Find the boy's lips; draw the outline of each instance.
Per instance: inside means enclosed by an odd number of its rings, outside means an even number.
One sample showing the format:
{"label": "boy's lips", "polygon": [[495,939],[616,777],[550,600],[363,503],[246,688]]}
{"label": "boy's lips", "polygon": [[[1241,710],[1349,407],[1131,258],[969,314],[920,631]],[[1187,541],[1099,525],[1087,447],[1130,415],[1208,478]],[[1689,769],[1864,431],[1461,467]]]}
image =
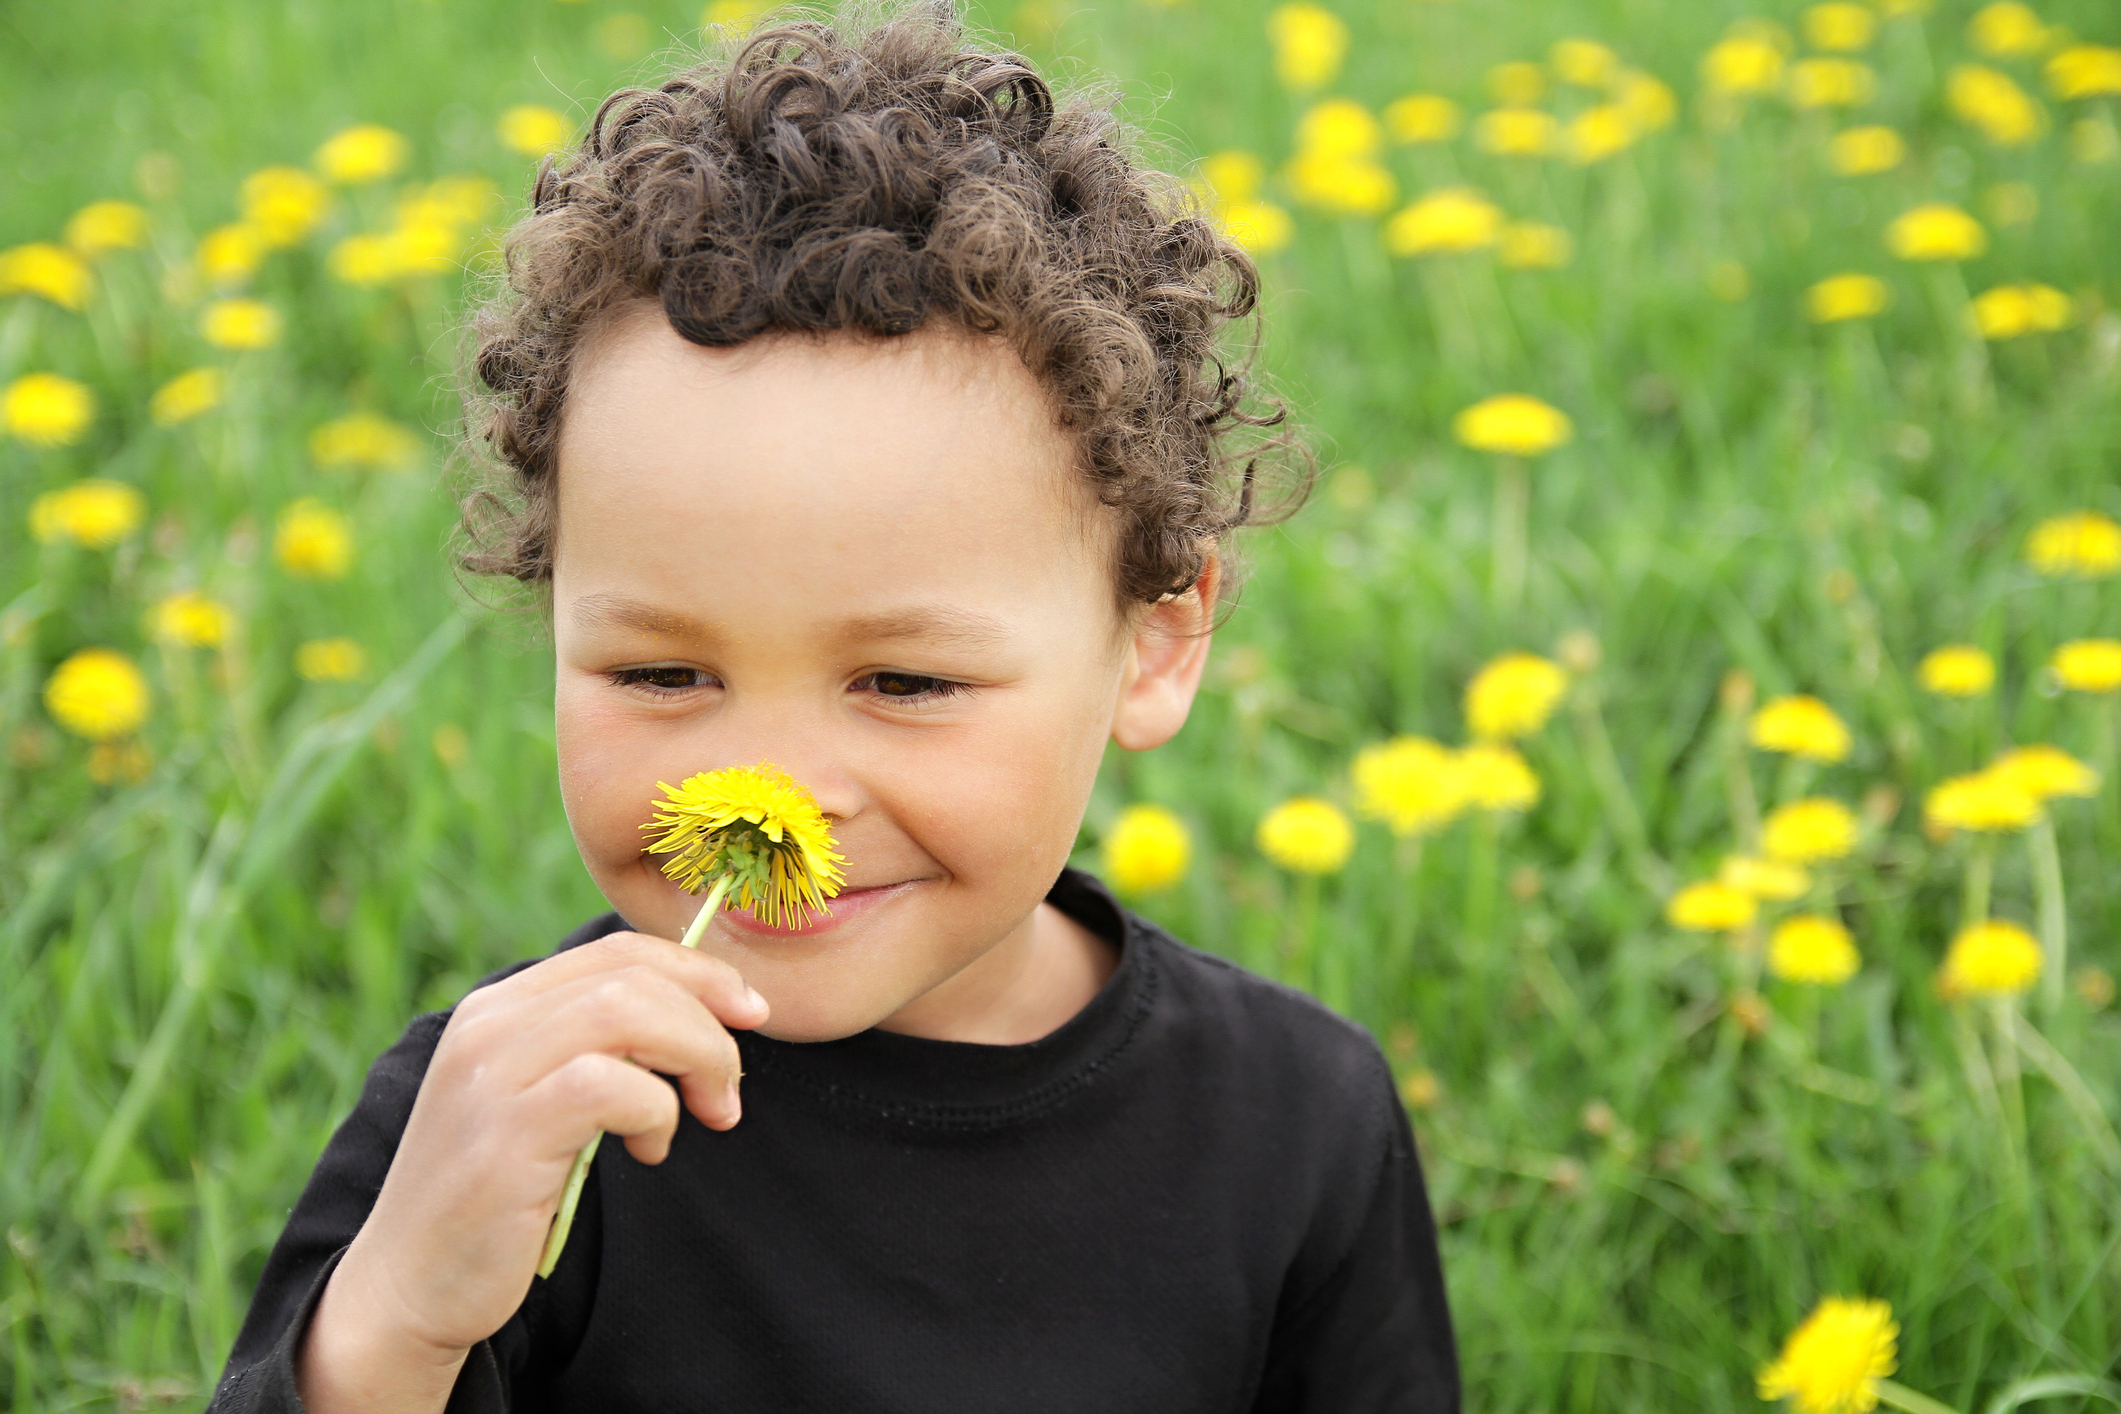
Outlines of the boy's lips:
{"label": "boy's lips", "polygon": [[923,881],[917,879],[893,883],[844,889],[827,903],[825,913],[810,916],[809,921],[797,926],[775,926],[764,923],[745,910],[730,908],[724,910],[723,921],[740,932],[771,937],[791,937],[815,934],[852,921],[919,885]]}

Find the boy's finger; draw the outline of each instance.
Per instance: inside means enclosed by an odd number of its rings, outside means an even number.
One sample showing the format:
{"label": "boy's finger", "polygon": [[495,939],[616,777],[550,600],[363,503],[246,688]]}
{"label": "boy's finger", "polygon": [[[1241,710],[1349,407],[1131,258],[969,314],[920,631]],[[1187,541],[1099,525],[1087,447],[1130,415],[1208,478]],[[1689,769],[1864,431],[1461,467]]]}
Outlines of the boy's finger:
{"label": "boy's finger", "polygon": [[517,1097],[526,1114],[526,1129],[554,1160],[571,1156],[598,1130],[625,1136],[629,1152],[645,1163],[659,1163],[666,1156],[678,1119],[678,1100],[667,1084],[650,1073],[605,1054],[587,1053],[576,1056]]}
{"label": "boy's finger", "polygon": [[542,992],[603,971],[637,965],[653,966],[708,1007],[724,1025],[746,1030],[763,1024],[769,1014],[766,1002],[729,964],[710,955],[662,939],[633,932],[617,932],[564,951],[490,987],[473,992],[460,1006],[469,1005],[483,993],[492,993],[491,1003],[497,1004]]}

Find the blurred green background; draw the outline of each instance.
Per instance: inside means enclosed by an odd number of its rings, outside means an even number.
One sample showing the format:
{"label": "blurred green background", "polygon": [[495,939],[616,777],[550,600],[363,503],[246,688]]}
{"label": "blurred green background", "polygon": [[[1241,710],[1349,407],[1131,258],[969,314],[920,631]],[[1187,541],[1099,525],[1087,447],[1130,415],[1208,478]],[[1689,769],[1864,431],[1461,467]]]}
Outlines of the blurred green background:
{"label": "blurred green background", "polygon": [[[2121,1019],[2112,1007],[2121,797],[2055,798],[2032,828],[1924,829],[1926,793],[2014,744],[2055,743],[2112,780],[2115,696],[2050,665],[2060,644],[2121,633],[2102,520],[2061,559],[2029,560],[2029,536],[2056,515],[2121,512],[2121,261],[2120,16],[2103,0],[1843,6],[1824,20],[1785,0],[1347,0],[1325,18],[1229,0],[1079,7],[1036,1],[974,15],[1065,80],[1115,75],[1147,144],[1259,252],[1266,288],[1262,365],[1311,430],[1324,474],[1310,509],[1248,543],[1251,574],[1192,724],[1165,750],[1109,762],[1084,829],[1082,863],[1097,866],[1129,804],[1169,807],[1191,837],[1188,865],[1137,902],[1188,939],[1295,982],[1376,1030],[1402,1077],[1437,1199],[1472,1404],[1501,1411],[1757,1407],[1756,1373],[1823,1295],[1887,1300],[1899,1322],[1898,1381],[1961,1410],[2092,1406],[2121,1355]],[[693,4],[472,0],[114,5],[0,7],[0,385],[0,878],[0,1398],[16,1409],[201,1407],[286,1210],[372,1059],[410,1019],[604,907],[574,857],[555,789],[547,652],[532,625],[485,608],[450,572],[459,315],[494,280],[494,250],[536,167],[518,147],[574,132],[607,92],[679,59],[704,17]],[[1541,787],[1528,809],[1458,808],[1423,837],[1359,819],[1352,857],[1318,875],[1278,868],[1254,843],[1264,812],[1296,794],[1358,808],[1353,754],[1398,732],[1463,741],[1462,691],[1481,664],[1514,649],[1560,662],[1565,701],[1517,743]],[[1856,847],[1747,922],[1679,928],[1667,901],[1752,846],[1752,811],[1813,794],[1844,801],[1861,824]],[[1958,928],[1989,913],[2037,932],[2052,983],[1997,997],[1939,994],[1939,964]],[[300,229],[260,248],[259,169],[308,168],[332,135],[373,122],[404,138],[401,165],[374,181],[280,185]],[[1530,459],[1488,454],[1453,438],[1459,411],[1501,392],[1532,394],[1572,419],[1573,439]],[[1795,910],[1842,919],[1862,958],[1854,977],[1810,986],[1762,968],[1772,928]],[[1822,762],[1747,745],[1756,703],[1816,693],[1851,729],[1851,749]],[[1942,261],[1895,258],[1889,223],[1930,201],[1974,217],[1983,249]],[[1458,186],[1478,190],[1510,224],[1425,254],[1411,204]],[[20,254],[104,199],[144,213],[140,241],[84,256]],[[127,723],[124,668],[77,679],[102,727],[47,692],[63,662],[100,646],[136,665],[149,706]],[[1956,697],[1923,687],[1922,656],[1956,642],[1991,655],[1994,685]],[[262,300],[280,332],[248,349],[207,337],[222,300]],[[1883,308],[1822,322],[1810,290],[1835,274],[1871,276]],[[1904,151],[1883,170],[1854,173],[1837,133],[1890,127]],[[211,408],[154,397],[194,368],[219,369]],[[157,608],[189,591],[221,608],[187,630]],[[84,386],[94,413],[70,433],[67,402],[34,373]],[[2013,328],[2035,301],[1975,300],[2039,284],[2049,327]],[[1521,590],[1507,568],[1519,514],[1530,546]]]}

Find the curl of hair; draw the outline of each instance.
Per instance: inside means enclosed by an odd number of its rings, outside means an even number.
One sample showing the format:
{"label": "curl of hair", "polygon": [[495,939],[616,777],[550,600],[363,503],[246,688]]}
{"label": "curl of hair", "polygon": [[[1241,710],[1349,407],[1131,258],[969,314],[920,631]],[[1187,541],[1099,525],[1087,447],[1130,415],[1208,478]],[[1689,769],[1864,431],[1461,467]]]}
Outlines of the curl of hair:
{"label": "curl of hair", "polygon": [[[1260,279],[1249,257],[1205,219],[1180,183],[1137,164],[1107,94],[1056,95],[1022,57],[972,48],[948,0],[933,0],[840,27],[813,18],[769,23],[741,43],[650,88],[623,89],[602,103],[577,150],[540,166],[527,213],[505,238],[505,282],[468,326],[481,393],[470,393],[467,439],[505,464],[464,502],[463,568],[538,585],[551,577],[558,435],[573,363],[600,316],[620,305],[654,299],[678,334],[699,345],[728,347],[769,332],[846,330],[893,337],[938,318],[1005,339],[1042,383],[1096,493],[1120,521],[1115,587],[1122,602],[1149,602],[1190,588],[1232,530],[1293,512],[1307,490],[1311,466],[1276,402],[1255,406],[1249,344],[1235,363],[1221,356],[1225,327],[1255,315]],[[1272,497],[1254,493],[1262,470],[1283,489]]]}

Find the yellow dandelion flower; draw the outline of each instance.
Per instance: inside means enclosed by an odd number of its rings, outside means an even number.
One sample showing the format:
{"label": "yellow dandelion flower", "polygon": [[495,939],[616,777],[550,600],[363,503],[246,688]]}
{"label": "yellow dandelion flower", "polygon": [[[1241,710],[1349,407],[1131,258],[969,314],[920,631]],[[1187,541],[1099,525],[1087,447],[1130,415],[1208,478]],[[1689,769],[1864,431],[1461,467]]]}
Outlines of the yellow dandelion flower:
{"label": "yellow dandelion flower", "polygon": [[1605,44],[1585,38],[1564,38],[1554,43],[1549,49],[1549,62],[1555,74],[1565,83],[1584,88],[1603,88],[1614,81],[1620,71],[1620,61],[1615,51]]}
{"label": "yellow dandelion flower", "polygon": [[1793,916],[1780,922],[1770,936],[1767,957],[1768,971],[1782,980],[1818,986],[1838,986],[1853,976],[1860,966],[1860,957],[1849,930],[1836,918],[1807,914]]}
{"label": "yellow dandelion flower", "polygon": [[1394,255],[1409,256],[1476,250],[1497,244],[1504,226],[1504,212],[1482,194],[1470,188],[1452,187],[1429,192],[1393,216],[1386,226],[1384,236],[1387,247]]}
{"label": "yellow dandelion flower", "polygon": [[2045,115],[2039,104],[2024,92],[2009,76],[1993,68],[1979,65],[1957,65],[1950,73],[1946,88],[1947,102],[1957,118],[1980,131],[1992,143],[1999,146],[2020,146],[2038,137],[2045,127]]}
{"label": "yellow dandelion flower", "polygon": [[1395,141],[1406,144],[1420,144],[1445,142],[1456,136],[1463,124],[1460,107],[1449,98],[1437,94],[1418,93],[1403,96],[1387,105],[1384,111],[1385,127]]}
{"label": "yellow dandelion flower", "polygon": [[2017,0],[1996,0],[1975,12],[1968,24],[1968,39],[1978,51],[1997,57],[2023,57],[2039,53],[2050,45],[2050,31],[2034,10]]}
{"label": "yellow dandelion flower", "polygon": [[1855,849],[1859,835],[1855,816],[1843,803],[1826,797],[1812,797],[1775,807],[1763,822],[1761,839],[1763,851],[1771,860],[1800,865],[1846,857]]}
{"label": "yellow dandelion flower", "polygon": [[267,248],[266,240],[258,229],[248,224],[238,222],[215,228],[202,237],[195,251],[194,260],[199,272],[213,285],[220,288],[233,288],[246,282],[261,267]]}
{"label": "yellow dandelion flower", "polygon": [[1430,833],[1452,822],[1467,805],[1467,791],[1455,754],[1430,739],[1402,736],[1363,748],[1355,758],[1352,770],[1358,814],[1384,822],[1395,835],[1406,836]]}
{"label": "yellow dandelion flower", "polygon": [[1467,800],[1474,806],[1492,811],[1525,810],[1536,804],[1541,795],[1541,783],[1524,758],[1510,746],[1495,742],[1475,742],[1456,752],[1458,770]]}
{"label": "yellow dandelion flower", "polygon": [[1265,164],[1257,154],[1243,149],[1226,149],[1212,154],[1201,162],[1201,179],[1214,199],[1226,203],[1242,202],[1258,196],[1265,177]]}
{"label": "yellow dandelion flower", "polygon": [[116,200],[103,200],[84,206],[68,219],[64,232],[65,244],[80,256],[91,259],[113,250],[138,248],[146,242],[148,225],[146,210],[133,203]]}
{"label": "yellow dandelion flower", "polygon": [[1872,100],[1876,91],[1876,75],[1869,66],[1859,61],[1832,57],[1805,58],[1790,67],[1785,88],[1793,105],[1800,109],[1842,108],[1860,106]]}
{"label": "yellow dandelion flower", "polygon": [[1336,76],[1346,55],[1350,36],[1346,23],[1336,14],[1319,5],[1301,1],[1278,6],[1268,17],[1267,32],[1273,50],[1275,71],[1281,83],[1290,90],[1305,91],[1322,88]]}
{"label": "yellow dandelion flower", "polygon": [[1574,257],[1574,242],[1568,231],[1559,226],[1535,222],[1513,222],[1503,228],[1497,251],[1497,261],[1507,269],[1556,269],[1568,265]]}
{"label": "yellow dandelion flower", "polygon": [[405,164],[408,144],[401,134],[379,124],[365,123],[343,129],[325,141],[314,153],[313,164],[327,181],[344,185],[367,184],[395,175]]}
{"label": "yellow dandelion flower", "polygon": [[239,190],[239,207],[245,224],[255,229],[266,245],[274,247],[292,246],[302,240],[322,219],[331,199],[327,186],[314,174],[296,167],[281,165],[263,168],[246,176]]}
{"label": "yellow dandelion flower", "polygon": [[94,281],[90,268],[81,256],[66,247],[38,241],[0,252],[0,296],[22,293],[33,294],[69,310],[79,312],[93,295]]}
{"label": "yellow dandelion flower", "polygon": [[1614,84],[1613,96],[1639,135],[1668,128],[1677,118],[1678,98],[1669,85],[1654,76],[1638,71],[1624,71]]}
{"label": "yellow dandelion flower", "polygon": [[2017,775],[1991,768],[1946,779],[1930,790],[1924,801],[1924,824],[1936,832],[1960,831],[1994,833],[2024,829],[2039,820],[2042,806]]}
{"label": "yellow dandelion flower", "polygon": [[799,926],[824,909],[844,882],[844,857],[836,853],[829,823],[811,792],[769,762],[696,774],[676,786],[657,782],[664,798],[641,830],[654,836],[644,847],[649,855],[668,855],[661,870],[688,891],[695,894],[727,879],[730,902],[772,927]]}
{"label": "yellow dandelion flower", "polygon": [[178,647],[216,647],[225,642],[233,627],[233,613],[228,607],[196,590],[185,590],[166,596],[155,605],[148,616],[150,633],[159,641]]}
{"label": "yellow dandelion flower", "polygon": [[1996,287],[1974,298],[1971,310],[1976,329],[1986,340],[2001,341],[2067,328],[2074,318],[2074,303],[2066,293],[2044,284],[2030,284]]}
{"label": "yellow dandelion flower", "polygon": [[1873,12],[1864,6],[1847,0],[1828,0],[1810,7],[1801,16],[1802,29],[1807,44],[1816,49],[1839,52],[1854,52],[1868,47],[1873,39],[1876,21]]}
{"label": "yellow dandelion flower", "polygon": [[2045,71],[2050,90],[2056,97],[2065,100],[2121,95],[2121,47],[2086,44],[2076,44],[2055,54],[2047,63]]}
{"label": "yellow dandelion flower", "polygon": [[71,733],[98,742],[133,732],[147,720],[151,694],[144,676],[129,658],[108,648],[94,647],[80,649],[57,666],[43,690],[46,707],[55,721]]}
{"label": "yellow dandelion flower", "polygon": [[1797,1414],[1866,1414],[1878,1404],[1877,1382],[1895,1372],[1897,1327],[1887,1302],[1828,1296],[1789,1337],[1778,1358],[1761,1369],[1756,1380],[1762,1400],[1790,1399]]}
{"label": "yellow dandelion flower", "polygon": [[201,317],[200,329],[209,344],[221,348],[235,350],[252,350],[266,348],[278,342],[283,330],[283,321],[278,309],[260,300],[245,298],[215,300],[206,307]]}
{"label": "yellow dandelion flower", "polygon": [[512,151],[538,158],[558,151],[565,147],[571,128],[568,119],[558,111],[541,105],[524,104],[512,106],[503,112],[497,124],[498,137]]}
{"label": "yellow dandelion flower", "polygon": [[79,440],[93,420],[94,400],[87,386],[59,375],[39,372],[18,377],[0,391],[0,423],[9,434],[30,445],[46,447],[68,446]]}
{"label": "yellow dandelion flower", "polygon": [[1687,885],[1674,894],[1667,904],[1666,917],[1673,926],[1690,931],[1730,931],[1748,926],[1758,915],[1758,902],[1752,894],[1716,881],[1703,881]]}
{"label": "yellow dandelion flower", "polygon": [[1987,235],[1980,223],[1961,209],[1945,203],[1926,203],[1910,209],[1894,219],[1886,229],[1886,247],[1897,258],[1910,261],[1956,261],[1974,258],[1987,250]]}
{"label": "yellow dandelion flower", "polygon": [[1632,116],[1620,103],[1606,103],[1588,108],[1572,119],[1563,132],[1562,150],[1572,163],[1586,165],[1607,159],[1632,145],[1638,135]]}
{"label": "yellow dandelion flower", "polygon": [[1786,901],[1800,897],[1810,888],[1810,878],[1804,870],[1792,864],[1769,858],[1730,856],[1724,860],[1718,874],[1719,882],[1746,892],[1761,900]]}
{"label": "yellow dandelion flower", "polygon": [[386,284],[408,273],[403,242],[388,233],[355,233],[335,243],[326,254],[326,266],[331,275],[342,282],[362,288],[371,288]]}
{"label": "yellow dandelion flower", "polygon": [[1400,1083],[1400,1095],[1406,1106],[1412,1109],[1424,1110],[1434,1107],[1442,1097],[1443,1087],[1439,1078],[1431,1070],[1423,1069],[1408,1074]]}
{"label": "yellow dandelion flower", "polygon": [[1329,802],[1312,797],[1295,797],[1276,806],[1261,821],[1256,832],[1256,845],[1272,862],[1290,871],[1318,875],[1335,873],[1345,865],[1355,845],[1354,829],[1343,812]]}
{"label": "yellow dandelion flower", "polygon": [[2023,928],[2007,921],[1990,919],[1963,928],[1952,940],[1938,976],[1938,992],[1948,1000],[1982,996],[2011,996],[2026,992],[2038,978],[2044,961],[2038,942]]}
{"label": "yellow dandelion flower", "polygon": [[1344,98],[1330,98],[1313,105],[1299,119],[1295,134],[1298,150],[1322,157],[1361,157],[1375,154],[1384,144],[1384,128],[1363,104]]}
{"label": "yellow dandelion flower", "polygon": [[1890,303],[1890,290],[1883,281],[1873,276],[1859,273],[1844,273],[1815,283],[1806,291],[1806,308],[1809,318],[1815,323],[1834,323],[1875,316],[1885,310]]}
{"label": "yellow dandelion flower", "polygon": [[33,535],[44,544],[66,539],[91,549],[107,548],[133,534],[145,517],[145,502],[139,491],[127,483],[91,477],[39,497],[32,505],[30,518]]}
{"label": "yellow dandelion flower", "polygon": [[1749,724],[1749,740],[1757,748],[1829,763],[1846,759],[1852,744],[1848,728],[1826,704],[1812,695],[1796,694],[1776,697],[1763,704],[1753,715]]}
{"label": "yellow dandelion flower", "polygon": [[1185,875],[1191,855],[1190,835],[1182,820],[1170,810],[1153,804],[1134,804],[1123,811],[1104,840],[1101,852],[1105,875],[1116,891],[1127,897],[1157,892],[1177,884]]}
{"label": "yellow dandelion flower", "polygon": [[1220,224],[1225,234],[1243,249],[1254,254],[1269,254],[1286,248],[1294,240],[1295,226],[1293,218],[1286,209],[1270,201],[1249,199],[1226,203],[1219,210]]}
{"label": "yellow dandelion flower", "polygon": [[2121,524],[2100,512],[2087,510],[2064,514],[2041,521],[2028,536],[2025,551],[2027,561],[2037,572],[2050,577],[2096,578],[2109,576],[2121,570]]}
{"label": "yellow dandelion flower", "polygon": [[747,30],[772,8],[771,0],[711,0],[702,12],[701,27],[720,26],[739,31]]}
{"label": "yellow dandelion flower", "polygon": [[1485,76],[1488,93],[1500,104],[1513,107],[1535,104],[1544,96],[1547,87],[1544,72],[1539,64],[1528,61],[1510,61],[1493,66]]}
{"label": "yellow dandelion flower", "polygon": [[406,427],[371,413],[355,413],[321,424],[311,431],[307,446],[312,460],[320,467],[337,468],[360,466],[377,467],[401,467],[413,459],[421,448],[419,438]]}
{"label": "yellow dandelion flower", "polygon": [[298,645],[295,656],[295,671],[304,680],[315,682],[343,682],[356,680],[365,672],[367,661],[365,650],[354,640],[343,636],[306,641]]}
{"label": "yellow dandelion flower", "polygon": [[2121,688],[2121,641],[2109,639],[2088,639],[2068,642],[2058,648],[2050,663],[2051,670],[2062,686],[2069,690],[2098,694],[2111,693]]}
{"label": "yellow dandelion flower", "polygon": [[225,378],[221,370],[213,367],[200,367],[188,371],[170,380],[155,392],[150,401],[150,416],[159,426],[173,426],[201,415],[219,406],[224,396]]}
{"label": "yellow dandelion flower", "polygon": [[1491,396],[1462,410],[1453,421],[1453,432],[1458,441],[1472,449],[1522,457],[1542,454],[1572,440],[1574,426],[1565,413],[1530,395],[1510,393]]}
{"label": "yellow dandelion flower", "polygon": [[1292,192],[1303,202],[1340,215],[1377,215],[1389,207],[1397,195],[1396,181],[1390,171],[1372,159],[1300,152],[1291,160],[1286,173]]}
{"label": "yellow dandelion flower", "polygon": [[1701,61],[1701,77],[1712,92],[1737,96],[1771,92],[1781,83],[1784,69],[1784,48],[1762,33],[1751,31],[1731,33],[1712,47]]}
{"label": "yellow dandelion flower", "polygon": [[2060,797],[2090,797],[2096,793],[2100,783],[2099,774],[2088,765],[2052,744],[2032,744],[2005,751],[1992,762],[1988,770],[2015,784],[2038,802]]}
{"label": "yellow dandelion flower", "polygon": [[1560,125],[1553,115],[1539,109],[1524,107],[1502,107],[1483,113],[1477,121],[1474,132],[1476,145],[1484,151],[1500,155],[1541,156],[1555,150],[1560,134]]}
{"label": "yellow dandelion flower", "polygon": [[353,537],[350,523],[343,515],[312,498],[302,498],[285,507],[279,519],[273,547],[277,561],[290,573],[305,578],[332,580],[344,577],[353,559]]}
{"label": "yellow dandelion flower", "polygon": [[1511,652],[1490,661],[1473,677],[1466,691],[1465,710],[1472,735],[1483,740],[1510,740],[1540,731],[1567,691],[1568,679],[1562,667],[1544,658],[1527,652]]}
{"label": "yellow dandelion flower", "polygon": [[1891,18],[1920,16],[1928,13],[1933,8],[1934,0],[1872,0],[1882,17]]}
{"label": "yellow dandelion flower", "polygon": [[1894,128],[1880,125],[1867,125],[1849,128],[1835,134],[1829,144],[1829,164],[1838,174],[1851,176],[1875,174],[1895,169],[1906,159],[1906,143]]}
{"label": "yellow dandelion flower", "polygon": [[1971,645],[1946,645],[1933,650],[1920,661],[1917,668],[1918,683],[1925,690],[1942,696],[1971,697],[1988,692],[1995,681],[1995,663],[1986,651]]}

